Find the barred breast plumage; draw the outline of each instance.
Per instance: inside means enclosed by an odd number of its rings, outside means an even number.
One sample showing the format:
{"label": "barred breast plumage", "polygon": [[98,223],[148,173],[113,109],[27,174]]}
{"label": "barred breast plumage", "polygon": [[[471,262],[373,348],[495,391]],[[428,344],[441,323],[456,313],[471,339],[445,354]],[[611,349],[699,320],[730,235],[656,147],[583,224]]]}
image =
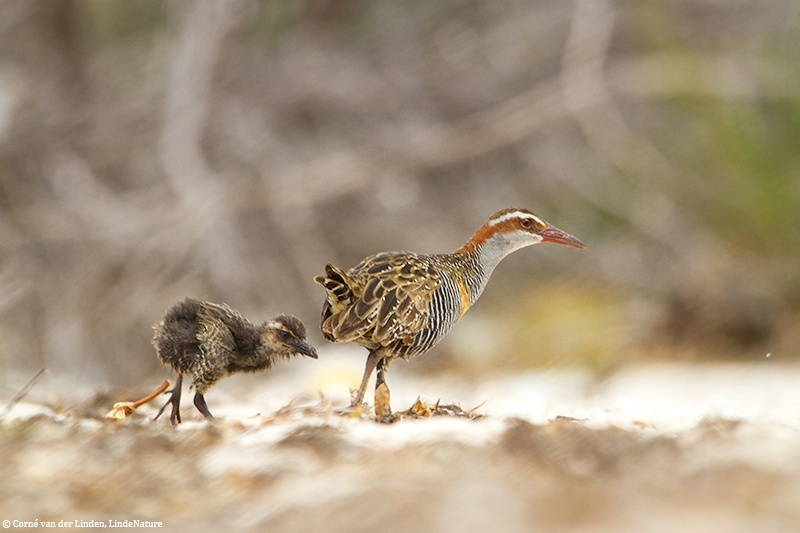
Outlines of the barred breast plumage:
{"label": "barred breast plumage", "polygon": [[444,337],[481,294],[493,270],[503,257],[521,247],[542,242],[551,242],[584,249],[580,241],[545,222],[528,210],[510,208],[497,212],[477,231],[463,247],[451,254],[425,255],[403,252],[388,252],[370,256],[347,272],[330,264],[325,267],[325,276],[316,276],[315,281],[326,288],[327,298],[322,310],[321,329],[325,339],[334,342],[353,342],[365,346],[370,352],[361,385],[352,398],[352,407],[362,403],[367,383],[373,371],[378,368],[376,388],[385,383],[385,368],[395,357],[406,358],[425,353]]}
{"label": "barred breast plumage", "polygon": [[322,282],[334,296],[336,302],[323,308],[322,331],[326,339],[337,342],[355,342],[372,350],[382,347],[389,347],[394,357],[408,357],[423,353],[432,347],[460,319],[462,307],[467,310],[457,279],[456,267],[449,256],[430,256],[408,253],[380,253],[367,258],[347,273],[331,265],[326,265],[326,277]]}

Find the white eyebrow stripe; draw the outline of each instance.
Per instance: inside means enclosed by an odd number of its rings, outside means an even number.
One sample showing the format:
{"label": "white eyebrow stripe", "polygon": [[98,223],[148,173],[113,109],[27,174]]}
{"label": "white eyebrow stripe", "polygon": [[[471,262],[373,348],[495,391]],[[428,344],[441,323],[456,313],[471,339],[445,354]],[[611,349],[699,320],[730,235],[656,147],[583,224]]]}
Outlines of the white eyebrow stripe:
{"label": "white eyebrow stripe", "polygon": [[518,211],[513,211],[515,212],[508,213],[496,219],[490,221],[488,225],[493,226],[499,223],[512,218],[532,218],[538,223],[543,226],[547,226],[546,223],[536,216],[529,213]]}

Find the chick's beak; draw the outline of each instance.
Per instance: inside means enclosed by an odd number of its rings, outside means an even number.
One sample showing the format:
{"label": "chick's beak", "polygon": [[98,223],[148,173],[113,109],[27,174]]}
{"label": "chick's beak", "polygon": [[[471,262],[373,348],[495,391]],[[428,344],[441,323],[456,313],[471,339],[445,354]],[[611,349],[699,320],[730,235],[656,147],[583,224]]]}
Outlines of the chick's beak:
{"label": "chick's beak", "polygon": [[303,355],[314,359],[318,359],[318,355],[314,347],[307,343],[306,341],[301,340],[296,342],[291,345],[299,355]]}
{"label": "chick's beak", "polygon": [[538,233],[542,238],[542,242],[554,243],[576,248],[585,249],[586,247],[580,240],[569,234],[553,226],[550,226],[538,232]]}

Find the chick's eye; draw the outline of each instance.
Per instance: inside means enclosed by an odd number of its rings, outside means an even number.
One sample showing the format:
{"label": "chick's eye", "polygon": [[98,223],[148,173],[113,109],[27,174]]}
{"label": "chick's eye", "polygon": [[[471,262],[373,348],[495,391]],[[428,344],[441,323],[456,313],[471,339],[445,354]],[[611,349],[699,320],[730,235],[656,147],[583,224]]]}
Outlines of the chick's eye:
{"label": "chick's eye", "polygon": [[288,332],[281,330],[279,333],[282,340],[285,340],[289,338],[290,336]]}
{"label": "chick's eye", "polygon": [[526,218],[521,220],[521,225],[526,229],[531,227],[533,223],[532,219],[528,218]]}

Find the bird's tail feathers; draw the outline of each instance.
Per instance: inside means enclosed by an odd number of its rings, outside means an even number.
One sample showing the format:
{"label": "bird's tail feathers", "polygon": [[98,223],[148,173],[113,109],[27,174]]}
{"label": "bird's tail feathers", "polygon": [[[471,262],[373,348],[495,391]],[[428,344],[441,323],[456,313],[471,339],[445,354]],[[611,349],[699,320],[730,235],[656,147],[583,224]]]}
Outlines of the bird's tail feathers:
{"label": "bird's tail feathers", "polygon": [[328,298],[331,314],[335,314],[348,306],[353,301],[353,293],[349,285],[349,276],[342,270],[328,263],[325,268],[326,272],[326,277],[320,276],[315,277],[314,281],[318,283],[324,287],[328,293]]}

